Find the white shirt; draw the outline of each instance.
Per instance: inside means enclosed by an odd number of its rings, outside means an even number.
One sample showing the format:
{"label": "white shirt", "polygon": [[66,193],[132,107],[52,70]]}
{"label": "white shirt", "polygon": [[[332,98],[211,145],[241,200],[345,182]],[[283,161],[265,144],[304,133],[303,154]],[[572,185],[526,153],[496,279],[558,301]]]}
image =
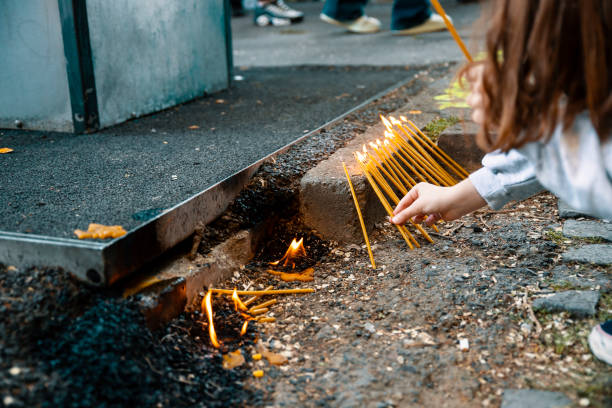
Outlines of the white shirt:
{"label": "white shirt", "polygon": [[532,142],[518,149],[512,149],[506,153],[495,151],[484,156],[482,163],[484,167],[470,175],[470,179],[476,189],[492,209],[499,209],[512,200],[521,200],[546,189],[562,199],[573,208],[583,213],[606,219],[612,219],[612,134],[602,145],[587,113],[579,114],[570,128],[564,131],[561,125],[557,126],[548,142]]}

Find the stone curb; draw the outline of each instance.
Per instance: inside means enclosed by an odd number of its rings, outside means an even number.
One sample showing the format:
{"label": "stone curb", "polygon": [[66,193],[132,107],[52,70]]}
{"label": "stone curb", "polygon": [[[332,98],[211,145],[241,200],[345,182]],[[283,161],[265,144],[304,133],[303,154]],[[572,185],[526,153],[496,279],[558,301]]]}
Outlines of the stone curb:
{"label": "stone curb", "polygon": [[[360,206],[368,234],[372,231],[375,222],[383,220],[386,214],[374,192],[361,172],[353,156],[355,151],[361,151],[362,145],[383,137],[385,128],[381,123],[367,129],[365,133],[357,136],[344,148],[339,150],[309,171],[302,179],[300,187],[300,213],[305,224],[320,233],[325,239],[348,243],[362,244],[364,240],[354,205],[342,166],[342,162],[346,163]],[[437,117],[448,118],[455,115],[464,120],[468,117],[467,109],[452,108],[442,111],[434,107],[433,97],[442,93],[453,78],[449,74],[436,81],[410,100],[405,106],[388,116],[406,116],[421,128]],[[443,132],[440,137],[443,148],[448,154],[470,170],[478,169],[483,154],[478,148],[474,140],[476,126],[470,120],[456,125]],[[417,109],[420,114],[409,114]]]}

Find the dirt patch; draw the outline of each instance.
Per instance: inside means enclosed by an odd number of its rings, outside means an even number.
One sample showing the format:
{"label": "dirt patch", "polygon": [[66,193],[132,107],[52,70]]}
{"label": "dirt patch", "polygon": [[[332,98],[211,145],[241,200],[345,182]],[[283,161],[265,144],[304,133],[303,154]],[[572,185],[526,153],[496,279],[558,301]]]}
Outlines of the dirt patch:
{"label": "dirt patch", "polygon": [[[609,295],[604,295],[596,318],[577,320],[563,314],[531,313],[529,306],[534,298],[559,290],[551,284],[552,269],[561,265],[560,254],[566,245],[549,240],[546,232],[557,222],[555,198],[545,193],[501,212],[480,211],[459,221],[444,224],[432,245],[421,239],[422,249],[410,251],[392,226],[382,223],[372,238],[378,269],[371,270],[365,248],[353,245],[339,246],[329,243],[330,251],[314,265],[315,294],[284,298],[270,310],[277,322],[264,325],[262,337],[269,348],[286,356],[290,363],[279,368],[265,366],[267,376],[246,382],[263,390],[274,387],[271,404],[275,406],[499,406],[503,390],[509,388],[532,388],[561,391],[577,402],[581,398],[589,399],[590,406],[609,406],[609,388],[612,383],[612,368],[593,359],[585,340],[591,327],[609,317]],[[270,285],[280,288],[305,287],[305,283],[285,283],[265,273],[261,264],[256,261],[246,267],[232,279],[231,286],[260,288]],[[610,274],[610,268],[568,265],[580,269],[583,276]],[[460,351],[467,341],[468,350]]]}

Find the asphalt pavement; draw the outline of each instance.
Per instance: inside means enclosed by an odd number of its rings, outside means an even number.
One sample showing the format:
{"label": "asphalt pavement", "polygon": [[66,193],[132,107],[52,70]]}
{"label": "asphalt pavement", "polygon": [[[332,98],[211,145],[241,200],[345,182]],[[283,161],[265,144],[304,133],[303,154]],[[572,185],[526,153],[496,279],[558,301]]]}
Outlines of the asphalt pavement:
{"label": "asphalt pavement", "polygon": [[[254,25],[251,15],[233,19],[232,24],[234,35],[234,64],[239,67],[244,66],[351,65],[400,66],[409,65],[418,65],[465,60],[463,55],[448,32],[444,31],[413,36],[392,36],[390,30],[392,0],[378,0],[369,2],[365,9],[367,15],[378,18],[382,24],[382,29],[379,33],[363,35],[348,33],[345,29],[320,21],[319,16],[324,2],[304,2],[290,3],[292,7],[305,13],[304,21],[290,26],[280,27],[258,27]],[[460,35],[469,47],[481,34],[477,30],[481,7],[478,2],[470,3],[461,3],[456,0],[441,0],[441,4],[452,19]]]}

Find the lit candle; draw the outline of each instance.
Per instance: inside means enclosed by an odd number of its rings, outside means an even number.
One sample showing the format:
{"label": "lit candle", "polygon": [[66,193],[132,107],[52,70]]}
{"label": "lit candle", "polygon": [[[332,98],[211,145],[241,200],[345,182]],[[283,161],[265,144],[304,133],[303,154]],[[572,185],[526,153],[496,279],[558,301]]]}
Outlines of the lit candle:
{"label": "lit candle", "polygon": [[[212,344],[215,348],[219,348],[220,346],[219,342],[218,342],[214,327],[213,318],[213,313],[211,301],[212,290],[209,289],[203,301],[205,310],[207,315],[208,322],[209,336]],[[230,292],[232,291],[227,291]]]}

